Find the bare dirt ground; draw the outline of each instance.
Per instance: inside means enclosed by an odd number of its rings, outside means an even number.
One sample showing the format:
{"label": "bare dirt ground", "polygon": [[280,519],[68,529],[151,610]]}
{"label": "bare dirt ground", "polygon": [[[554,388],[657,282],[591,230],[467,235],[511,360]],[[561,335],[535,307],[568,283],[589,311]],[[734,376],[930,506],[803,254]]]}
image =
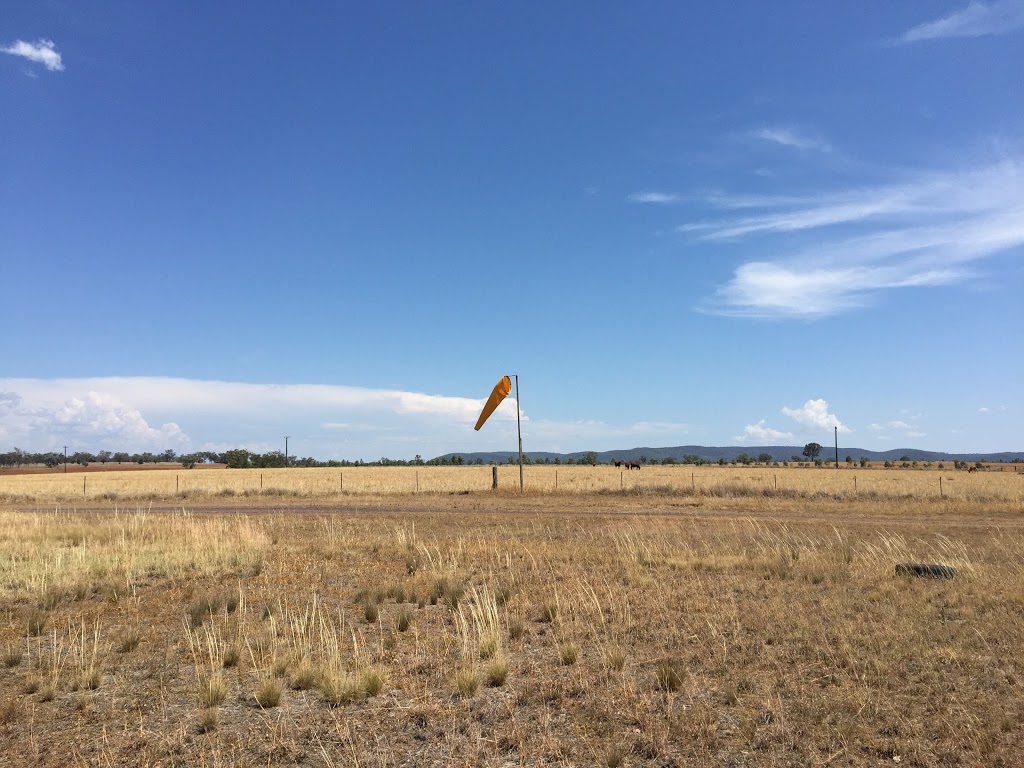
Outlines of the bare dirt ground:
{"label": "bare dirt ground", "polygon": [[[0,620],[0,765],[358,765],[857,766],[1022,765],[1024,754],[1024,509],[1015,503],[600,495],[480,493],[369,495],[333,500],[230,498],[112,505],[108,502],[0,509],[2,608]],[[958,568],[954,581],[897,577],[893,566],[901,561],[942,562]]]}

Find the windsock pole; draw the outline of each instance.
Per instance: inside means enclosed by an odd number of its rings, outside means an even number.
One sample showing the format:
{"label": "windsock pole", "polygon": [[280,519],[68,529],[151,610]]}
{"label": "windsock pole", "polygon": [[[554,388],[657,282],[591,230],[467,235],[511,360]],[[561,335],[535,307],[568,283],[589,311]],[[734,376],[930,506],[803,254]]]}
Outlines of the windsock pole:
{"label": "windsock pole", "polygon": [[518,438],[519,460],[520,488],[521,495],[524,491],[523,451],[522,444],[520,413],[518,374],[513,374],[515,379],[516,391],[517,413],[517,428]]}

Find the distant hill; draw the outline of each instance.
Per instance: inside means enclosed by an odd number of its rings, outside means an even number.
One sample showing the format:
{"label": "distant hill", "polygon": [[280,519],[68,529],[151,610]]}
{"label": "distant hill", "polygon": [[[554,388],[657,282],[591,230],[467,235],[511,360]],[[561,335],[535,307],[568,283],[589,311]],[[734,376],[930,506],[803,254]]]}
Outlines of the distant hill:
{"label": "distant hill", "polygon": [[[643,456],[650,462],[661,462],[670,457],[681,463],[685,456],[697,456],[708,461],[717,462],[721,459],[731,461],[743,453],[755,459],[762,453],[771,455],[773,461],[805,460],[802,456],[804,446],[737,446],[715,447],[689,445],[672,447],[640,447],[631,449],[594,452],[599,463],[610,463],[614,461],[640,461]],[[948,453],[908,448],[879,451],[839,446],[840,463],[849,455],[856,461],[863,457],[871,461],[897,461],[905,457],[911,461],[951,462],[955,460],[974,462],[1024,462],[1024,451],[989,453]],[[518,451],[501,452],[485,452],[449,453],[436,458],[447,459],[459,455],[467,462],[476,463],[478,458],[486,464],[505,464],[511,458],[518,462]],[[523,452],[533,462],[559,459],[561,464],[571,457],[574,463],[579,462],[587,452],[560,453],[539,451]],[[835,461],[835,447],[823,445],[820,458]]]}

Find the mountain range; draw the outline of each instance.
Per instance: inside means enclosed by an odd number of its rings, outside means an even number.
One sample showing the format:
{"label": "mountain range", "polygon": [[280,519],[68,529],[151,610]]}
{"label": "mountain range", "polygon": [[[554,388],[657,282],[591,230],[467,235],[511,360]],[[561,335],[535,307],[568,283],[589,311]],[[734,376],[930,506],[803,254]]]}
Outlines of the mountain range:
{"label": "mountain range", "polygon": [[[770,454],[773,461],[804,461],[803,452],[805,446],[734,446],[716,447],[689,445],[672,447],[639,447],[630,449],[593,452],[600,464],[616,461],[641,461],[642,456],[650,463],[660,463],[671,457],[681,464],[685,456],[695,456],[717,463],[721,458],[731,462],[742,453],[756,460],[760,454]],[[959,460],[973,462],[1024,462],[1024,450],[992,453],[949,453],[908,448],[900,448],[882,451],[839,446],[839,461],[844,463],[847,455],[857,462],[862,458],[877,462],[906,460],[939,462]],[[447,453],[437,459],[447,459],[460,455],[465,462],[474,463],[479,459],[486,463],[507,463],[510,456],[517,462],[518,451],[497,452]],[[565,463],[570,457],[577,464],[588,452],[561,453],[538,451],[523,452],[532,462],[545,461]],[[835,447],[823,445],[819,458],[835,461]]]}

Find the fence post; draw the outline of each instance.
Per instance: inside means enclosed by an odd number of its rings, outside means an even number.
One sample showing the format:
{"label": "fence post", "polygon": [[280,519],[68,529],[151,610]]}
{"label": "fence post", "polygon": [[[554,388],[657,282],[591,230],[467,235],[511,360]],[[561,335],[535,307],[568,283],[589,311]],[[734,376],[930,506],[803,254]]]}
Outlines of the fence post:
{"label": "fence post", "polygon": [[493,491],[498,488],[498,469],[496,465],[492,465],[492,483],[491,487]]}

